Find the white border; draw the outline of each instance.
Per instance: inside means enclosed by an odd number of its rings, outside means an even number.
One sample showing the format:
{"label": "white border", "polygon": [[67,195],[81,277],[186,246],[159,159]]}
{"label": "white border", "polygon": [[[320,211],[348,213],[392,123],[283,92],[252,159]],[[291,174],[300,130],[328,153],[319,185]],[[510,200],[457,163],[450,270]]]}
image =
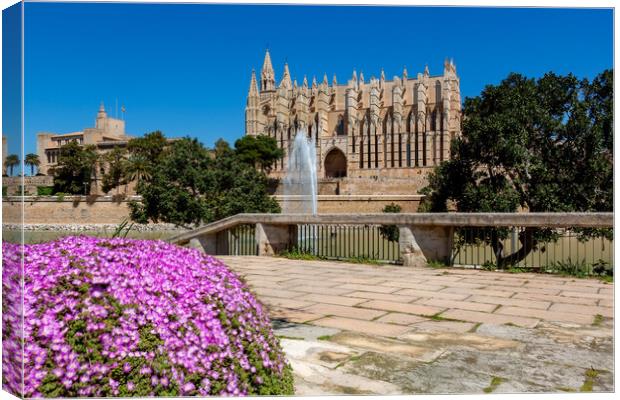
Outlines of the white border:
{"label": "white border", "polygon": [[[158,1],[139,0],[121,1],[64,0],[63,2],[103,2],[115,3],[119,2],[132,3],[180,3],[195,4],[199,3],[212,4],[277,4],[300,5],[380,5],[409,6],[413,5],[422,6],[456,6],[509,7],[551,7],[574,8],[615,8],[615,1],[591,0],[586,2],[570,1],[553,1],[545,0],[533,1],[529,0],[520,2],[483,0],[474,1],[458,0],[443,0],[434,4],[428,1],[404,0],[390,0],[383,2],[367,0],[346,0],[328,1],[324,0],[306,1],[294,0],[282,1],[276,0],[262,1],[258,0],[250,1],[229,0],[209,1],[186,1],[180,0]],[[584,397],[583,393],[559,393],[555,394],[496,394],[492,395],[492,399],[521,399],[523,395],[527,399],[580,399]],[[461,399],[466,400],[487,398],[487,395],[416,395],[414,398],[443,400],[448,399]],[[609,399],[614,398],[614,394],[585,394],[588,399]],[[614,66],[616,65],[618,34],[615,28],[615,10],[614,12]],[[0,8],[4,9],[16,3],[14,0],[0,0]],[[615,266],[617,264],[620,245],[618,239],[614,242]],[[0,390],[0,400],[16,398],[6,392]],[[615,140],[613,152],[617,155],[620,147],[619,140]],[[22,95],[22,131],[24,128],[24,96]],[[350,396],[330,396],[329,399],[344,400]],[[620,199],[615,195],[614,202],[614,211],[620,204]],[[618,124],[618,113],[615,107],[614,113],[615,128]],[[617,161],[614,165],[614,176],[618,176],[618,164]],[[23,25],[24,21],[22,16],[22,67],[23,65]],[[390,396],[396,399],[407,399],[413,396]],[[615,321],[619,321],[617,307],[615,307]],[[614,362],[617,358],[618,349],[615,345]],[[617,77],[614,86],[614,92],[617,93]],[[22,93],[23,94],[24,82],[22,73]],[[2,126],[2,117],[0,111],[0,126]],[[0,44],[1,40],[1,18],[0,20]],[[22,153],[23,151],[23,130],[22,132]],[[313,396],[307,399],[321,398]],[[27,2],[34,2],[38,0],[30,0]],[[0,87],[2,78],[0,73]],[[619,384],[614,380],[615,385]],[[373,398],[378,396],[369,396]]]}

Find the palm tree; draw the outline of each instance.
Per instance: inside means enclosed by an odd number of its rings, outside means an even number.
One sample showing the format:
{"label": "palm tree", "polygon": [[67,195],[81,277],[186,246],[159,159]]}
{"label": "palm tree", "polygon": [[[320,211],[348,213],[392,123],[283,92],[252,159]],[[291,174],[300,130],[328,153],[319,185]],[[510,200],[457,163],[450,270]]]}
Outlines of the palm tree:
{"label": "palm tree", "polygon": [[9,176],[12,176],[14,171],[14,167],[19,165],[20,161],[18,155],[14,154],[11,154],[6,157],[4,164],[5,168],[9,171]]}
{"label": "palm tree", "polygon": [[25,160],[24,161],[26,166],[30,166],[31,177],[32,176],[34,176],[34,168],[36,167],[38,168],[40,164],[39,156],[38,155],[33,153],[30,153],[25,156]]}
{"label": "palm tree", "polygon": [[127,173],[127,177],[126,175],[128,181],[133,181],[137,180],[138,184],[143,180],[150,178],[150,163],[144,156],[140,155],[133,155],[128,159]]}

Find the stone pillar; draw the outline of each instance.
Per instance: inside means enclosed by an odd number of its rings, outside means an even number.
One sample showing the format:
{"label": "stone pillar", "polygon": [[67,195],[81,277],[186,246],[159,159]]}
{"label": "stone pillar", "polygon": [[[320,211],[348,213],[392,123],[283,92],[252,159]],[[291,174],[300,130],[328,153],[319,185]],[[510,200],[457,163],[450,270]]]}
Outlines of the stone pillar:
{"label": "stone pillar", "polygon": [[272,256],[290,248],[296,245],[297,235],[297,225],[274,225],[258,223],[257,222],[255,232],[256,242],[258,246],[258,256]]}
{"label": "stone pillar", "polygon": [[418,244],[410,226],[399,226],[399,245],[400,253],[404,266],[421,267],[425,267],[427,264],[427,260],[420,247]]}
{"label": "stone pillar", "polygon": [[228,255],[228,231],[216,232],[218,233],[207,234],[193,238],[189,241],[188,247],[192,248],[197,249],[207,254],[212,255]]}
{"label": "stone pillar", "polygon": [[449,264],[451,255],[453,238],[453,227],[431,226],[399,226],[399,246],[402,259],[405,266],[425,266],[428,260],[440,261]]}

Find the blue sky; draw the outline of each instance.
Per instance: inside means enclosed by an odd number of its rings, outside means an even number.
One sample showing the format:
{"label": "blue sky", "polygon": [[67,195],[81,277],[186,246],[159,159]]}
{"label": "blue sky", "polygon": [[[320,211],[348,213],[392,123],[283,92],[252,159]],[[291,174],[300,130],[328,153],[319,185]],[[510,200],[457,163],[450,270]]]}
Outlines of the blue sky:
{"label": "blue sky", "polygon": [[388,78],[402,72],[403,64],[413,76],[428,64],[431,74],[440,74],[445,57],[454,58],[461,81],[462,98],[478,95],[486,84],[498,82],[511,71],[537,77],[548,71],[591,78],[602,70],[613,66],[613,12],[609,9],[561,9],[376,7],[107,4],[25,3],[25,152],[35,151],[35,136],[38,131],[70,132],[92,126],[100,101],[104,101],[109,115],[115,116],[115,101],[126,106],[127,133],[138,135],[159,129],[169,136],[195,136],[210,147],[220,136],[232,142],[244,134],[244,106],[252,68],[260,70],[267,45],[279,80],[286,59],[293,75],[300,83],[305,74],[320,79],[325,71],[330,79],[335,72],[340,83],[349,79],[354,68],[368,79],[383,67]]}

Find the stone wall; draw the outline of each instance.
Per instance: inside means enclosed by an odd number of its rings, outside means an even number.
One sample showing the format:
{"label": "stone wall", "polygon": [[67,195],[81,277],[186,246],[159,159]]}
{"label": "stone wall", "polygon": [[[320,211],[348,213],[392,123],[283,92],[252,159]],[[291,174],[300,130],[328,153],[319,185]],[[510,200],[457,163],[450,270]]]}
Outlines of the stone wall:
{"label": "stone wall", "polygon": [[19,189],[23,183],[25,192],[33,195],[37,195],[37,187],[42,186],[53,186],[53,176],[40,175],[38,176],[11,177],[2,177],[2,186],[7,188],[7,195],[18,195]]}
{"label": "stone wall", "polygon": [[[128,202],[132,199],[139,200],[138,196],[128,198],[118,201],[111,196],[66,196],[62,198],[53,196],[47,197],[30,197],[26,196],[24,202],[24,223],[31,224],[117,224],[129,216]],[[400,205],[403,212],[416,212],[422,196],[412,195],[318,195],[318,207],[319,213],[380,213],[386,205],[394,203]],[[2,207],[3,223],[21,223],[21,197],[13,196],[3,198]],[[276,200],[281,203],[284,197],[280,195],[276,195]]]}
{"label": "stone wall", "polygon": [[[23,205],[24,217],[24,223],[30,224],[118,224],[128,217],[129,213],[128,203],[132,198],[117,201],[110,196],[94,198],[90,196],[68,196],[61,198],[51,196],[49,197],[25,197]],[[3,223],[20,223],[22,206],[21,197],[10,196],[3,199],[2,206]]]}
{"label": "stone wall", "polygon": [[[318,214],[337,213],[381,213],[386,205],[394,203],[401,207],[401,212],[411,213],[416,212],[423,196],[417,195],[318,195]],[[285,196],[276,194],[275,198],[281,204],[283,203]],[[295,197],[291,196],[288,201],[297,201]]]}

